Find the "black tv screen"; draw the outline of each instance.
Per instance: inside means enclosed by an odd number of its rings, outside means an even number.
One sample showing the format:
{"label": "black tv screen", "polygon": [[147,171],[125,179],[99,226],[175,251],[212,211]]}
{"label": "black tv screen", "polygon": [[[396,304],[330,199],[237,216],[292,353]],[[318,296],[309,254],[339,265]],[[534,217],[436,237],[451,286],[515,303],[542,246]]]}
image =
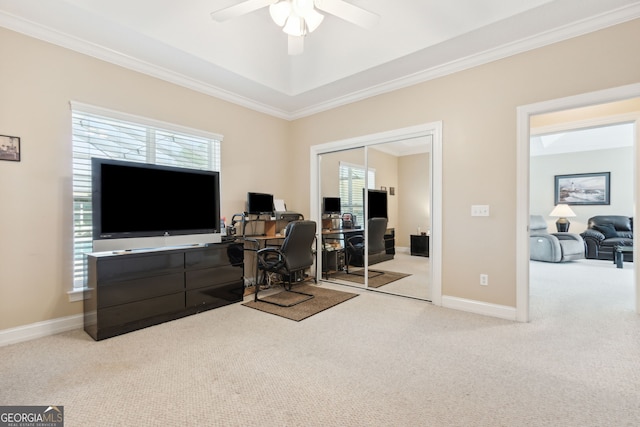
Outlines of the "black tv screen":
{"label": "black tv screen", "polygon": [[172,167],[105,159],[92,158],[92,176],[93,232],[94,240],[102,239],[214,233],[220,232],[220,185],[218,172]]}
{"label": "black tv screen", "polygon": [[368,189],[368,218],[373,218],[380,217],[388,219],[387,206],[387,192],[383,190],[374,190]]}
{"label": "black tv screen", "polygon": [[323,214],[337,214],[341,213],[341,199],[338,197],[323,197]]}
{"label": "black tv screen", "polygon": [[248,192],[247,197],[247,213],[252,214],[272,214],[274,210],[274,198],[272,194],[259,193],[253,192]]}

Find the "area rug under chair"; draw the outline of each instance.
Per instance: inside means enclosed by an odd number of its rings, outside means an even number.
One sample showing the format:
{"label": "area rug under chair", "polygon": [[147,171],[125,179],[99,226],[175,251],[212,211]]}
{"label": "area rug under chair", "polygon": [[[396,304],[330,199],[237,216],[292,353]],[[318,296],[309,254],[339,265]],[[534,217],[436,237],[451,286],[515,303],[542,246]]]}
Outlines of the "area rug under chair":
{"label": "area rug under chair", "polygon": [[[289,319],[296,321],[300,321],[328,309],[357,296],[357,294],[325,288],[315,285],[311,285],[301,284],[293,288],[293,290],[314,295],[314,298],[291,307],[282,307],[261,301],[249,301],[242,304],[242,305]],[[260,299],[275,302],[282,304],[291,304],[307,297],[294,293],[284,291],[268,296],[260,296]]]}
{"label": "area rug under chair", "polygon": [[[377,288],[412,275],[410,274],[379,270],[374,270],[370,269],[368,272],[369,277],[368,280],[368,287]],[[343,272],[338,272],[334,274],[331,274],[330,278],[352,282],[360,284],[364,284],[364,270],[356,270],[349,273]]]}

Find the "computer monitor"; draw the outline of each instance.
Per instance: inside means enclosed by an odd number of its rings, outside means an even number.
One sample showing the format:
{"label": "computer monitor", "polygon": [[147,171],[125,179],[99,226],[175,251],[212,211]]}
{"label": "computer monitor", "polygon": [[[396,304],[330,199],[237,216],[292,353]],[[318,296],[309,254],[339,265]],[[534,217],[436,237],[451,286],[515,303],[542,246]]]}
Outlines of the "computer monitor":
{"label": "computer monitor", "polygon": [[253,192],[248,192],[247,197],[247,213],[252,214],[258,215],[263,214],[273,214],[274,210],[274,198],[272,194],[259,193]]}
{"label": "computer monitor", "polygon": [[341,201],[340,197],[323,197],[323,214],[340,214],[341,210]]}
{"label": "computer monitor", "polygon": [[376,190],[368,189],[368,218],[373,218],[377,217],[388,218],[387,205],[387,192],[383,190]]}

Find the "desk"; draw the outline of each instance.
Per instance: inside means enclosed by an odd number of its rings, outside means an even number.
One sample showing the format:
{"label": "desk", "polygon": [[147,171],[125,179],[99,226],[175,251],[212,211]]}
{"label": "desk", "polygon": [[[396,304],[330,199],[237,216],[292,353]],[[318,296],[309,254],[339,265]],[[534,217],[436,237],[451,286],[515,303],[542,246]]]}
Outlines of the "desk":
{"label": "desk", "polygon": [[[346,245],[343,241],[350,236],[355,234],[364,235],[364,228],[354,228],[346,229],[322,229],[322,247],[324,253],[325,244],[327,240],[340,241],[343,255]],[[375,256],[375,259],[369,258],[369,265],[393,259],[395,254],[395,228],[388,228],[385,233],[384,237],[385,243],[385,252]],[[323,254],[323,273],[326,273],[326,278],[328,278],[328,272],[325,260],[326,255]],[[363,266],[364,261],[361,257],[360,261],[356,260],[349,265]],[[328,262],[331,267],[331,256],[328,256]]]}
{"label": "desk", "polygon": [[[329,279],[330,272],[335,272],[342,271],[345,267],[346,259],[344,239],[350,234],[363,233],[364,230],[352,228],[353,229],[322,229],[322,272],[325,276],[325,279]],[[333,245],[329,242],[338,242],[338,245]]]}
{"label": "desk", "polygon": [[278,235],[273,235],[271,236],[246,236],[238,239],[244,243],[244,250],[245,254],[244,259],[244,275],[245,287],[251,286],[255,286],[258,270],[257,259],[255,253],[262,248],[269,246],[280,246],[285,237]]}
{"label": "desk", "polygon": [[[253,254],[250,256],[244,255],[244,276],[245,286],[258,286],[259,272],[256,253],[261,249],[268,247],[280,247],[283,243],[286,237],[279,234],[266,236],[246,236],[240,239],[244,244],[244,249],[245,255],[248,251]],[[295,273],[295,281],[292,277],[292,282],[300,281],[305,277],[302,271]],[[316,247],[310,247],[314,254],[317,253],[317,240],[313,239],[316,243]],[[314,281],[316,281],[317,273],[317,264],[314,262],[316,270],[313,274]]]}

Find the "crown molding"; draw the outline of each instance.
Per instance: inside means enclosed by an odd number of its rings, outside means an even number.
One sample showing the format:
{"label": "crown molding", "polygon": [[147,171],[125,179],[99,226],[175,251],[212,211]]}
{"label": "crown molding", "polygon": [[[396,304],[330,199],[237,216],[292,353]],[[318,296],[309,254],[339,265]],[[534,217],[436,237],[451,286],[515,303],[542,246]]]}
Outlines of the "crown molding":
{"label": "crown molding", "polygon": [[368,98],[411,86],[458,72],[521,53],[629,21],[640,17],[640,4],[636,3],[590,18],[492,49],[383,83],[307,107],[290,111],[260,102],[202,81],[90,42],[33,22],[0,10],[0,25],[14,31],[135,71],[244,107],[262,113],[290,121],[305,117]]}
{"label": "crown molding", "polygon": [[55,45],[147,75],[241,106],[256,111],[280,118],[290,120],[290,114],[283,110],[251,99],[187,76],[105,47],[22,18],[0,10],[0,26]]}
{"label": "crown molding", "polygon": [[387,82],[322,103],[295,111],[291,115],[291,119],[298,119],[368,98],[411,86],[442,77],[532,50],[593,32],[640,18],[640,4],[628,6],[549,31],[475,54]]}

